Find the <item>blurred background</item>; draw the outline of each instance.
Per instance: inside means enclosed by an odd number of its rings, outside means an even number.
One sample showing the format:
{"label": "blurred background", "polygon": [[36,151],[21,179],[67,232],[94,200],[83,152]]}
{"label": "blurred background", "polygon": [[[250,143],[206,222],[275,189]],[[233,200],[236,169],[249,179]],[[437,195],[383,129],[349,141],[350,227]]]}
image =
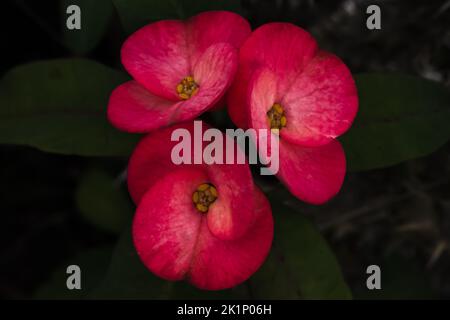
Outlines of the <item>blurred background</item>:
{"label": "blurred background", "polygon": [[[108,274],[116,280],[123,272],[111,276],[119,267],[111,267],[121,233],[128,228],[134,209],[126,191],[125,181],[127,156],[79,153],[39,147],[24,136],[17,142],[13,139],[0,138],[0,297],[6,299],[51,298],[85,298],[84,293],[65,291],[65,266],[74,263],[88,266],[85,272],[87,287],[94,290]],[[326,249],[313,248],[315,256],[325,250],[327,257],[336,261],[337,269],[354,299],[386,299],[450,298],[450,145],[441,137],[433,150],[375,168],[366,168],[350,171],[339,195],[324,206],[307,205],[292,198],[275,179],[257,179],[266,192],[291,210],[300,212],[321,239]],[[241,0],[239,10],[255,28],[270,21],[288,21],[307,29],[318,41],[320,47],[338,55],[355,74],[372,72],[399,73],[433,81],[448,92],[450,85],[450,0],[417,1],[397,0],[375,1],[352,0],[340,1],[296,0]],[[67,5],[78,1],[41,1],[7,0],[0,3],[1,47],[0,76],[5,76],[14,67],[42,60],[65,58],[87,58],[121,71],[119,55],[121,44],[135,26],[126,23],[117,6],[107,5],[95,13],[97,18],[109,17],[93,38],[73,39],[64,30]],[[369,291],[366,287],[366,267],[372,264],[380,265],[382,273],[382,290]],[[380,5],[382,30],[366,29],[366,7],[371,4]],[[12,120],[17,131],[33,134],[21,121],[23,115],[9,119],[10,113],[0,112],[0,136]],[[280,293],[279,298],[318,298],[335,296],[305,289],[290,294]],[[224,110],[218,113],[205,115],[204,119],[222,128],[232,126]],[[12,90],[0,86],[0,109],[13,109],[14,105],[6,106]],[[304,276],[314,283],[326,281],[328,273],[309,275],[305,270]],[[255,291],[258,286],[249,284],[254,297],[261,297]],[[379,99],[386,98],[381,91],[373,93]],[[106,110],[106,102],[97,110]],[[35,101],[46,101],[44,96]]]}

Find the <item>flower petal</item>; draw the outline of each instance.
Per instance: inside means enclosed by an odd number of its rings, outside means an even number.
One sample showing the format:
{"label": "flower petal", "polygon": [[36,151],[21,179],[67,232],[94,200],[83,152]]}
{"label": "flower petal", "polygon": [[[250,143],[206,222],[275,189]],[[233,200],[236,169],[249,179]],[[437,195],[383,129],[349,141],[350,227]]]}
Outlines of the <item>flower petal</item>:
{"label": "flower petal", "polygon": [[194,16],[187,21],[187,26],[189,34],[188,43],[190,47],[191,61],[192,65],[195,65],[200,57],[211,45],[219,43],[227,43],[238,49],[252,32],[249,24],[246,19],[237,14],[226,11],[207,11]]}
{"label": "flower petal", "polygon": [[351,125],[356,115],[358,107],[358,100],[356,87],[350,71],[340,59],[330,53],[319,52],[307,65],[297,77],[288,91],[280,101],[285,110],[288,125],[281,132],[281,137],[293,143],[309,146],[316,146],[325,144],[344,133]]}
{"label": "flower petal", "polygon": [[[245,233],[252,224],[254,220],[254,204],[247,198],[253,194],[254,187],[251,173],[247,164],[236,164],[220,164],[210,165],[206,167],[210,180],[216,187],[219,195],[217,200],[210,207],[207,218],[208,222],[208,226],[212,234],[221,239],[226,240],[239,238]],[[224,148],[224,154],[227,152],[225,148],[229,148],[229,143]],[[227,138],[228,143],[233,141],[229,138]]]}
{"label": "flower petal", "polygon": [[127,171],[128,189],[133,201],[138,205],[141,199],[150,187],[167,174],[183,167],[174,164],[171,158],[171,154],[173,147],[179,142],[175,141],[171,141],[172,132],[177,129],[184,129],[190,132],[193,130],[193,124],[189,122],[177,124],[173,126],[153,132],[145,136],[137,145],[130,158]]}
{"label": "flower petal", "polygon": [[198,93],[187,100],[178,108],[176,116],[177,122],[193,119],[205,111],[215,106],[221,99],[231,84],[237,69],[238,58],[236,49],[232,46],[226,43],[218,43],[209,47],[201,56],[193,68],[193,76],[199,87]]}
{"label": "flower petal", "polygon": [[[208,177],[208,182],[212,183],[218,189],[219,198],[211,205],[208,215],[208,224],[211,231],[215,236],[224,239],[235,239],[245,233],[254,220],[254,210],[253,203],[248,201],[249,194],[253,194],[253,182],[248,163],[237,163],[237,152],[241,152],[232,139],[220,133],[224,138],[222,154],[224,156],[229,152],[228,148],[234,148],[235,160],[233,164],[206,164],[202,160],[202,164],[194,164],[194,153],[199,152],[203,156],[203,150],[209,142],[189,141],[191,149],[190,160],[191,164],[183,164],[177,165],[173,163],[171,156],[173,148],[181,142],[171,140],[172,132],[177,129],[185,129],[192,139],[202,139],[204,131],[210,127],[204,124],[196,134],[195,127],[193,122],[179,124],[151,133],[141,140],[131,156],[128,168],[128,186],[130,194],[137,205],[140,201],[143,195],[160,179],[169,173],[177,170],[189,168],[203,170]],[[200,143],[200,151],[195,150],[195,143]],[[245,160],[245,156],[241,157]]]}
{"label": "flower petal", "polygon": [[299,27],[289,23],[268,23],[256,29],[243,45],[240,51],[240,62],[243,64],[248,64],[259,67],[264,66],[268,68],[281,78],[285,82],[282,88],[288,88],[290,81],[294,80],[293,77],[303,70],[303,69],[314,56],[317,50],[317,44],[313,37],[307,32]]}
{"label": "flower petal", "polygon": [[239,69],[228,96],[228,105],[230,117],[237,126],[245,128],[247,124],[246,120],[248,116],[246,114],[248,106],[246,99],[247,93],[253,73],[261,67],[269,68],[279,78],[278,87],[280,92],[286,91],[292,82],[314,56],[317,50],[317,45],[315,40],[304,30],[290,23],[268,23],[256,29],[241,47],[239,57]]}
{"label": "flower petal", "polygon": [[255,213],[256,219],[253,225],[242,237],[232,241],[223,241],[217,238],[209,231],[208,227],[204,223],[201,227],[194,253],[190,271],[188,275],[188,280],[197,287],[204,289],[215,290],[230,288],[235,286],[245,281],[255,272],[256,272],[265,260],[269,252],[273,237],[273,221],[270,206],[263,193],[255,187],[254,198],[256,209]]}
{"label": "flower petal", "polygon": [[154,95],[135,81],[129,81],[116,88],[112,93],[110,98],[107,112],[109,121],[117,128],[124,131],[136,133],[144,133],[168,125],[174,121],[175,112],[181,102],[177,103]]}
{"label": "flower petal", "polygon": [[245,129],[249,128],[249,117],[247,95],[249,88],[249,84],[251,79],[253,75],[254,70],[251,66],[239,64],[239,66],[234,80],[228,91],[227,97],[227,110],[230,117],[233,122],[237,127]]}
{"label": "flower petal", "polygon": [[[249,89],[247,93],[247,99],[249,107],[248,114],[249,117],[248,122],[251,128],[256,130],[258,148],[264,147],[266,150],[259,149],[260,157],[262,159],[271,156],[271,152],[277,148],[277,144],[272,146],[272,140],[275,139],[279,141],[279,134],[271,131],[267,113],[278,99],[277,80],[275,74],[267,68],[262,68],[262,67],[254,72],[249,84]],[[280,129],[281,133],[282,133],[284,129]],[[269,161],[266,158],[265,161]]]}
{"label": "flower petal", "polygon": [[135,81],[130,81],[116,88],[111,95],[108,110],[108,116],[112,124],[121,130],[140,133],[147,132],[176,123],[188,120],[192,120],[208,109],[214,107],[221,99],[230,85],[237,68],[237,56],[236,49],[227,43],[220,43],[209,47],[201,57],[193,69],[193,75],[200,87],[197,94],[184,101],[172,101],[155,95]]}
{"label": "flower petal", "polygon": [[186,21],[166,20],[152,23],[138,30],[127,39],[122,47],[122,63],[133,78],[154,94],[176,102],[180,100],[176,91],[176,87],[184,77],[191,75],[193,68],[202,57],[210,46],[220,43],[227,43],[235,49],[239,48],[251,32],[250,26],[246,20],[238,15],[231,12],[221,11],[212,11],[199,14]]}
{"label": "flower petal", "polygon": [[341,145],[337,140],[333,140],[328,144],[323,146],[310,148],[296,145],[280,139],[280,165],[278,173],[278,177],[287,187],[293,195],[306,202],[313,204],[321,204],[327,201],[337,194],[341,187],[344,179],[346,168],[346,164],[345,155]]}
{"label": "flower petal", "polygon": [[194,170],[179,170],[167,175],[153,185],[144,196],[138,207],[134,218],[132,230],[134,243],[139,256],[148,269],[162,278],[169,280],[182,280],[189,271],[200,228],[202,224],[203,215],[193,205],[192,196],[198,185],[205,182],[207,178],[203,171]]}
{"label": "flower petal", "polygon": [[164,20],[147,25],[131,35],[125,42],[121,49],[122,63],[126,69],[133,77],[136,80],[155,95],[171,100],[176,101],[180,100],[176,91],[176,87],[183,78],[190,75],[191,67],[189,60],[187,44],[187,30],[184,22],[172,20]]}
{"label": "flower petal", "polygon": [[247,233],[240,238],[232,241],[221,240],[214,236],[210,231],[204,214],[199,213],[192,205],[191,194],[195,189],[196,185],[206,177],[196,170],[181,170],[170,174],[156,183],[145,195],[139,205],[133,223],[133,240],[139,256],[147,268],[160,277],[170,280],[179,280],[186,278],[194,285],[202,289],[217,290],[233,287],[249,278],[261,265],[267,256],[270,249],[273,237],[273,222],[270,207],[263,194],[257,189],[253,195],[256,219]]}
{"label": "flower petal", "polygon": [[[270,110],[274,103],[278,102],[277,99],[277,80],[274,73],[266,68],[261,68],[255,72],[249,84],[248,97],[248,103],[250,107],[249,112],[251,127],[255,129],[270,129],[269,121],[266,113]],[[281,132],[285,129],[282,129]]]}

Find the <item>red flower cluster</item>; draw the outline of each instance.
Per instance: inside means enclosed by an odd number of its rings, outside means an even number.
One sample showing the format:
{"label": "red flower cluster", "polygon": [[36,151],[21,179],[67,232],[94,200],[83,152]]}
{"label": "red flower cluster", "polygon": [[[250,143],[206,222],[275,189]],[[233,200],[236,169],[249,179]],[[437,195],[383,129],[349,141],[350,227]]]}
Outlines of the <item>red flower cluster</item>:
{"label": "red flower cluster", "polygon": [[192,120],[204,112],[224,103],[224,97],[228,90],[228,110],[233,121],[241,128],[266,129],[279,137],[280,165],[278,177],[296,197],[310,203],[317,204],[325,202],[339,191],[345,175],[345,155],[339,142],[335,139],[349,128],[356,114],[358,102],[356,88],[350,72],[338,58],[317,48],[315,40],[303,29],[287,23],[273,23],[265,25],[252,32],[247,21],[234,13],[214,11],[202,13],[186,21],[161,21],[142,28],[129,37],[122,49],[122,63],[134,79],[116,88],[112,94],[108,108],[108,117],[112,124],[123,131],[149,133],[137,146],[130,160],[128,172],[128,184],[130,193],[137,206],[133,227],[134,244],[141,259],[148,269],[160,277],[170,280],[186,279],[198,288],[214,290],[232,287],[248,279],[263,263],[270,249],[273,236],[273,224],[270,206],[263,193],[254,185],[248,164],[173,164],[170,152],[176,144],[170,139],[175,129],[194,130]]}

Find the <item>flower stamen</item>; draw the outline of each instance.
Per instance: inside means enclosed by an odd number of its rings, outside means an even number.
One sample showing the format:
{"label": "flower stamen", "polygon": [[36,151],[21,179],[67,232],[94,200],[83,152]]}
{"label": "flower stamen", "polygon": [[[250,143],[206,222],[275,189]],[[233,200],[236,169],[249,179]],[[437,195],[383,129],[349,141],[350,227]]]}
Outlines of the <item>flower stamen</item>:
{"label": "flower stamen", "polygon": [[212,184],[206,183],[202,183],[204,184],[199,185],[196,191],[193,193],[192,198],[193,203],[197,210],[203,213],[207,212],[211,204],[216,200],[218,196],[217,190]]}
{"label": "flower stamen", "polygon": [[199,86],[195,81],[192,76],[187,76],[177,85],[176,90],[179,96],[182,100],[186,100],[190,98],[198,92],[199,88]]}
{"label": "flower stamen", "polygon": [[267,113],[267,115],[272,132],[277,132],[286,126],[287,119],[286,118],[284,111],[282,107],[279,103],[275,103]]}

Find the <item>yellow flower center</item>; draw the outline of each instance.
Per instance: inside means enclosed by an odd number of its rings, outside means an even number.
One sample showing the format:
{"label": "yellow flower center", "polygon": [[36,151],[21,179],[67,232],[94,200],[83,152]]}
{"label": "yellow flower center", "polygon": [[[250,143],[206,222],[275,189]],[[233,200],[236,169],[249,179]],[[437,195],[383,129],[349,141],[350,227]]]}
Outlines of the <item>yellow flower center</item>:
{"label": "yellow flower center", "polygon": [[181,99],[186,100],[190,98],[198,92],[199,88],[199,86],[195,81],[192,76],[187,76],[177,85],[176,90],[178,94]]}
{"label": "yellow flower center", "polygon": [[277,132],[286,126],[286,117],[284,111],[282,107],[279,103],[275,103],[267,113],[267,115],[270,127],[273,132]]}
{"label": "yellow flower center", "polygon": [[204,184],[199,185],[196,191],[193,193],[192,198],[193,203],[197,210],[203,213],[207,212],[211,204],[216,200],[218,196],[217,190],[212,184],[206,183],[202,183]]}

